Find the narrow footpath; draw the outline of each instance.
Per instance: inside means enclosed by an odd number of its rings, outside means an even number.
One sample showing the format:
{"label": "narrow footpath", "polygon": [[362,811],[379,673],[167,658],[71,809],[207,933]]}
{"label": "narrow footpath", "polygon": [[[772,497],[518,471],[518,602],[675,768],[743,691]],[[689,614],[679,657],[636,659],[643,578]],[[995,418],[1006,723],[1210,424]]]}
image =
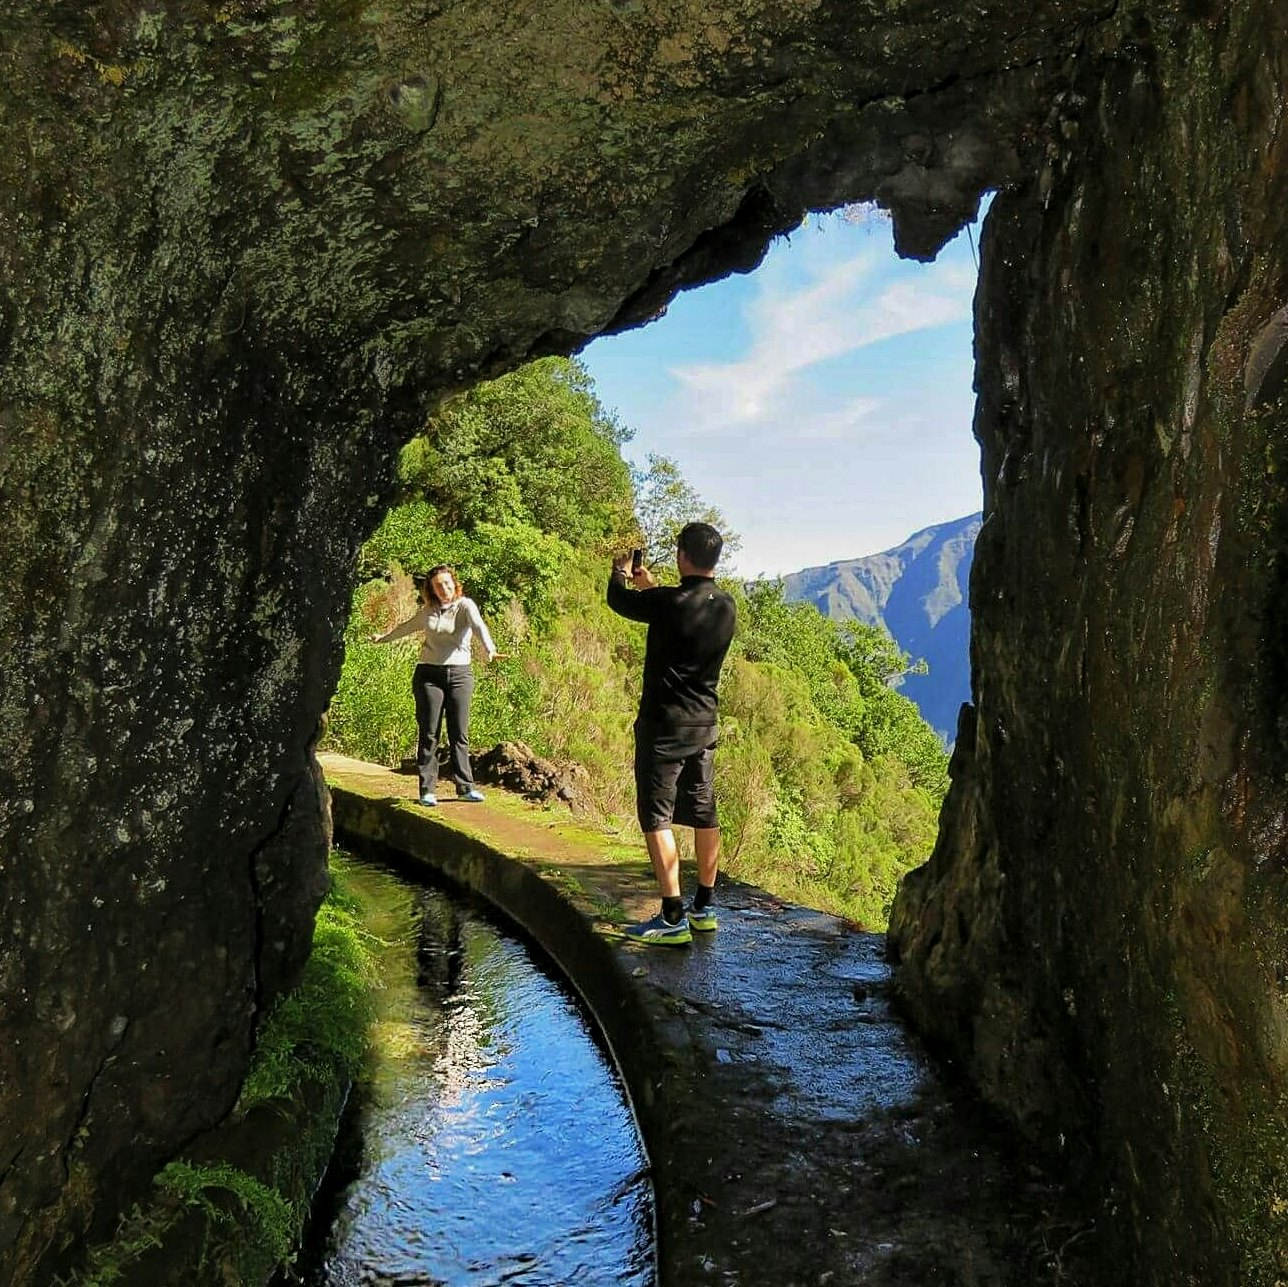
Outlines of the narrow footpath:
{"label": "narrow footpath", "polygon": [[595,1014],[622,1072],[640,1122],[657,1192],[660,1276],[663,1287],[704,1284],[855,1287],[1112,1287],[1112,1276],[1089,1276],[1096,1231],[1037,1170],[1014,1158],[1007,1135],[989,1126],[968,1097],[952,1090],[892,1006],[883,938],[722,877],[718,893],[720,928],[685,948],[645,947],[623,941],[616,926],[654,913],[656,893],[640,838],[599,836],[579,827],[566,811],[552,812],[491,787],[483,805],[446,800],[433,810],[415,800],[415,779],[343,757],[323,755],[338,846],[417,870],[432,870],[479,894],[525,931],[561,968]]}

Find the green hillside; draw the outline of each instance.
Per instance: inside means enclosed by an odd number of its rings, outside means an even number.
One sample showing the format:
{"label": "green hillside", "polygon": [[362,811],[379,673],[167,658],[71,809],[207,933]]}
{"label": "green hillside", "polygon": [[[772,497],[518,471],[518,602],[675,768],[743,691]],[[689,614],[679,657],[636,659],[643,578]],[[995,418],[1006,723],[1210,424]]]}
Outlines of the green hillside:
{"label": "green hillside", "polygon": [[949,742],[955,739],[959,709],[970,698],[968,582],[976,538],[983,518],[979,513],[922,529],[893,549],[872,555],[805,569],[782,578],[788,599],[810,603],[830,618],[842,622],[856,620],[886,630],[915,662],[915,669],[900,680],[900,691],[916,703],[923,717]]}
{"label": "green hillside", "polygon": [[[731,532],[669,460],[652,457],[645,471],[633,472],[620,453],[630,433],[603,412],[586,373],[575,361],[549,357],[472,391],[439,410],[403,452],[397,501],[362,554],[341,680],[329,715],[326,747],[392,766],[413,752],[417,735],[409,687],[417,644],[372,645],[369,638],[414,610],[414,575],[439,562],[452,563],[484,614],[506,659],[479,669],[471,738],[476,749],[518,739],[549,759],[582,765],[590,805],[605,828],[634,833],[630,738],[643,657],[644,628],[610,613],[603,598],[612,553],[643,543],[660,571],[682,523],[701,517]],[[726,584],[739,601],[739,630],[724,673],[717,783],[728,875],[882,929],[901,873],[925,860],[933,844],[947,776],[941,742],[911,702],[888,685],[908,664],[887,633],[862,623],[830,621],[809,604],[787,602],[778,583]]]}

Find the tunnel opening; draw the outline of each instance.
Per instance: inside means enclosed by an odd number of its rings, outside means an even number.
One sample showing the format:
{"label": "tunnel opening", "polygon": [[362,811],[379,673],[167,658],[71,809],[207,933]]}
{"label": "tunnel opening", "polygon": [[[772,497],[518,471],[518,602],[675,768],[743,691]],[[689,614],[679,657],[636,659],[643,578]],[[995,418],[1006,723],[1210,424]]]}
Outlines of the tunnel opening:
{"label": "tunnel opening", "polygon": [[887,214],[873,204],[808,215],[799,227],[773,241],[758,269],[683,293],[644,329],[594,340],[579,355],[595,379],[597,392],[636,432],[624,446],[637,469],[653,454],[674,458],[741,539],[725,570],[743,580],[784,578],[788,597],[814,603],[824,615],[885,627],[920,671],[895,680],[946,742],[953,742],[960,704],[969,700],[967,580],[981,503],[979,450],[971,434],[974,407],[972,299],[978,273],[977,241],[992,196],[986,195],[977,217],[945,245],[930,264],[898,258]]}
{"label": "tunnel opening", "polygon": [[[759,268],[684,292],[648,325],[594,341],[573,360],[545,358],[449,400],[402,451],[396,502],[363,552],[345,662],[322,748],[410,770],[417,754],[415,728],[405,690],[410,659],[368,638],[415,614],[417,588],[431,568],[448,563],[491,623],[503,661],[480,674],[473,693],[474,747],[554,763],[565,794],[596,818],[630,817],[630,737],[643,633],[610,621],[599,584],[615,554],[637,543],[663,579],[674,579],[674,536],[684,521],[711,520],[729,539],[717,571],[738,597],[743,620],[721,688],[730,735],[717,759],[717,793],[727,817],[726,872],[883,931],[901,875],[930,856],[960,706],[970,698],[968,576],[980,505],[979,453],[973,438],[973,316],[979,217],[926,264],[896,256],[888,217],[871,204],[814,214],[772,244]],[[442,776],[460,778],[437,744]]]}

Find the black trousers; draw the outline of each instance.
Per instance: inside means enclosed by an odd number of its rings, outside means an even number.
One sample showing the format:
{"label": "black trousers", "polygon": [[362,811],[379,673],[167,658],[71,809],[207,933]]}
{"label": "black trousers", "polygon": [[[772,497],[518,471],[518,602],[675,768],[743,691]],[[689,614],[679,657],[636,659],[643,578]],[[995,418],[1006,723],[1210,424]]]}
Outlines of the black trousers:
{"label": "black trousers", "polygon": [[470,665],[441,666],[421,663],[416,666],[412,683],[419,735],[417,753],[420,794],[435,792],[438,778],[438,748],[440,726],[446,716],[452,779],[460,793],[472,788],[473,780],[469,757],[469,712],[475,681]]}

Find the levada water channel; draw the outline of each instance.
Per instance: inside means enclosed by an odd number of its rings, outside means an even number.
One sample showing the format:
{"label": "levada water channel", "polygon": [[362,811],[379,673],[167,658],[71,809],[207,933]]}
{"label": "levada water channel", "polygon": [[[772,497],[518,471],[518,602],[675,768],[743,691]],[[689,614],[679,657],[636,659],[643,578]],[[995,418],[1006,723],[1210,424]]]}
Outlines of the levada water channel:
{"label": "levada water channel", "polygon": [[371,1080],[353,1096],[330,1173],[319,1198],[310,1242],[294,1267],[291,1281],[314,1287],[417,1287],[498,1284],[544,1287],[614,1284],[648,1287],[655,1282],[654,1202],[638,1132],[617,1072],[592,1034],[586,1015],[569,991],[526,947],[459,894],[411,884],[376,867],[346,864],[348,882],[369,911],[367,927],[378,941],[384,969]]}

